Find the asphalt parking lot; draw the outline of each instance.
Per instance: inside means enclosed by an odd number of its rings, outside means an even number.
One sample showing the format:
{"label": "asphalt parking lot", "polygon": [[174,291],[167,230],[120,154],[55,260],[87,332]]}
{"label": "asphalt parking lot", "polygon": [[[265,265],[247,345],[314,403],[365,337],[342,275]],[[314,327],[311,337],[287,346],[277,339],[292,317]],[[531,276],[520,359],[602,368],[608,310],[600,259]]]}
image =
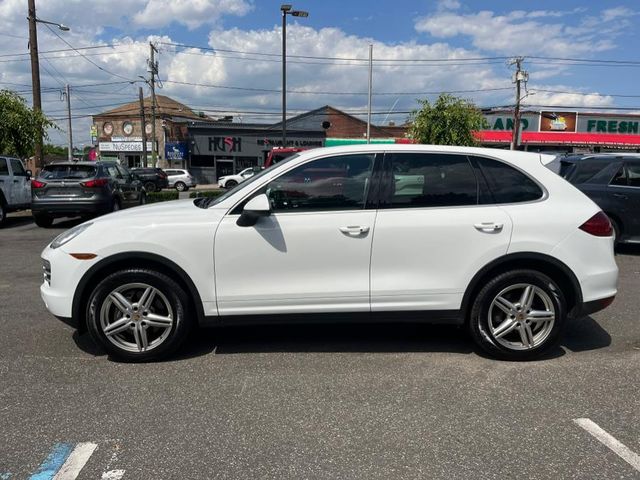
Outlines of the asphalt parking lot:
{"label": "asphalt parking lot", "polygon": [[[619,296],[609,309],[568,325],[562,345],[543,360],[525,363],[500,362],[482,356],[465,333],[455,328],[414,325],[243,327],[198,332],[177,357],[161,363],[137,364],[116,363],[94,347],[86,335],[81,335],[47,313],[37,291],[42,278],[39,253],[52,237],[78,222],[58,220],[52,229],[39,229],[24,214],[10,217],[0,239],[0,479],[47,478],[47,469],[71,450],[76,454],[78,479],[333,478],[426,478],[433,479],[576,478],[640,479],[640,464],[632,464],[640,451],[640,248],[622,248],[617,257],[621,271]],[[627,459],[588,432],[576,419],[589,419],[628,449]]]}

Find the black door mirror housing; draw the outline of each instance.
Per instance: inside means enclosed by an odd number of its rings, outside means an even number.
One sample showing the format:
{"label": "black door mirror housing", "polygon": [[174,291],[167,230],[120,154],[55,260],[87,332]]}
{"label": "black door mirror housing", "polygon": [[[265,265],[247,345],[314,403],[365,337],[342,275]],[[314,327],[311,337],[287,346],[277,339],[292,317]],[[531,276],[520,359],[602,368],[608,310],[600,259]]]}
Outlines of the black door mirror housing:
{"label": "black door mirror housing", "polygon": [[271,208],[269,199],[266,194],[261,194],[251,199],[245,206],[242,213],[236,223],[238,226],[245,227],[253,226],[256,224],[260,217],[265,217],[271,215]]}

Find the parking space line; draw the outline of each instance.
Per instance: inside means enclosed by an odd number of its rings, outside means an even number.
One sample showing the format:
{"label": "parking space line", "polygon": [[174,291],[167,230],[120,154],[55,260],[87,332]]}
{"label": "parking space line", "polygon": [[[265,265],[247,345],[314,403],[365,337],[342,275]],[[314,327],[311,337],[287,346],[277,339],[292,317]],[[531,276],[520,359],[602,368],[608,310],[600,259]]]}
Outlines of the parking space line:
{"label": "parking space line", "polygon": [[30,478],[30,480],[51,480],[60,468],[65,462],[67,458],[73,449],[73,444],[58,443],[37,470]]}
{"label": "parking space line", "polygon": [[89,459],[97,447],[95,443],[86,442],[77,444],[75,448],[67,458],[65,462],[52,480],[74,480],[78,475]]}
{"label": "parking space line", "polygon": [[124,475],[125,471],[126,470],[119,469],[115,469],[117,470],[111,470],[107,472],[104,472],[101,477],[101,480],[121,480]]}
{"label": "parking space line", "polygon": [[640,473],[640,456],[631,450],[591,420],[587,418],[579,418],[572,420],[578,425],[628,463]]}

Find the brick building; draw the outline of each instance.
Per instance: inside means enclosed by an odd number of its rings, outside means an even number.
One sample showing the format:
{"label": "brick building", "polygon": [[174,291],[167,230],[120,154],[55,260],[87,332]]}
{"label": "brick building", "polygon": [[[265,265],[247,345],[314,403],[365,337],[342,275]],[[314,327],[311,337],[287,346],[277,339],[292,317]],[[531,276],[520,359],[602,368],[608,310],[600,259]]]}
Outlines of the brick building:
{"label": "brick building", "polygon": [[[131,102],[93,116],[94,130],[97,134],[97,142],[101,158],[110,157],[117,157],[121,163],[129,167],[140,167],[143,162],[142,127],[139,102]],[[208,118],[202,114],[198,114],[185,105],[170,98],[162,95],[156,95],[156,136],[155,141],[157,146],[158,158],[155,163],[161,167],[184,167],[188,157],[187,121],[202,121]],[[145,119],[145,130],[147,141],[147,165],[152,166],[151,152],[152,148],[152,121],[151,96],[143,100]]]}
{"label": "brick building", "polygon": [[[312,130],[325,129],[327,139],[366,139],[367,126],[367,122],[329,105],[326,105],[317,109],[298,115],[287,120],[287,129]],[[372,124],[370,130],[372,139],[394,139],[406,137],[407,125],[399,126],[392,125],[384,126],[380,126]],[[273,129],[281,128],[281,122],[273,125]]]}

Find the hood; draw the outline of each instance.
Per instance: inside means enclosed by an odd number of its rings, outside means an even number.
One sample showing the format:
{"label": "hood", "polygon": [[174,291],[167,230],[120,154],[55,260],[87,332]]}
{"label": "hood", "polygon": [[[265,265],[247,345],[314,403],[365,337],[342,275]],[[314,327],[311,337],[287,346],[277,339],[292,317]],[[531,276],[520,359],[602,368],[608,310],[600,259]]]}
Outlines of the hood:
{"label": "hood", "polygon": [[163,219],[174,221],[178,218],[182,218],[191,214],[195,214],[206,211],[194,205],[194,199],[185,199],[183,200],[178,200],[154,203],[126,209],[98,217],[91,222],[96,223],[118,221],[150,219],[156,221]]}

